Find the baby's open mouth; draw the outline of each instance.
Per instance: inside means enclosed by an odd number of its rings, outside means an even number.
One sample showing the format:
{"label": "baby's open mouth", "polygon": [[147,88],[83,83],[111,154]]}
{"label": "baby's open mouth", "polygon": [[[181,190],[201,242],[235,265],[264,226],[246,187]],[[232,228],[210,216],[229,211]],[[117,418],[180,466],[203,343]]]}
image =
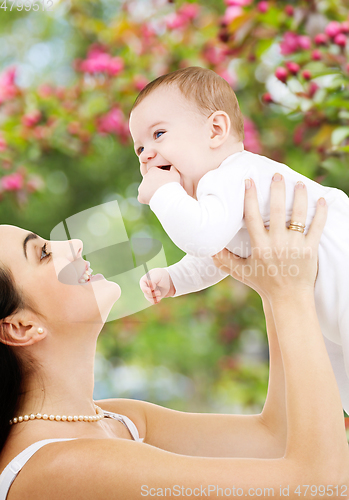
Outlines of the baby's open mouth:
{"label": "baby's open mouth", "polygon": [[158,167],[162,169],[165,170],[170,170],[171,166],[172,165],[166,165]]}

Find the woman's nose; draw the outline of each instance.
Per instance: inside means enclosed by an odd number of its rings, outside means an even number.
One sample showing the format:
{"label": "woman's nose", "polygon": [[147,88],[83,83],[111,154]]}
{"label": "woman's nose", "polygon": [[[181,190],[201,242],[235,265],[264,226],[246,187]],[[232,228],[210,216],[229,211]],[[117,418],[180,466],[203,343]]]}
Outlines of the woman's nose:
{"label": "woman's nose", "polygon": [[75,260],[82,257],[83,244],[81,240],[77,239],[73,239],[68,241],[73,259],[74,260]]}
{"label": "woman's nose", "polygon": [[69,261],[73,261],[82,257],[83,244],[81,240],[77,239],[72,239],[65,241],[53,241],[51,244],[51,248],[54,256],[61,257],[68,259]]}

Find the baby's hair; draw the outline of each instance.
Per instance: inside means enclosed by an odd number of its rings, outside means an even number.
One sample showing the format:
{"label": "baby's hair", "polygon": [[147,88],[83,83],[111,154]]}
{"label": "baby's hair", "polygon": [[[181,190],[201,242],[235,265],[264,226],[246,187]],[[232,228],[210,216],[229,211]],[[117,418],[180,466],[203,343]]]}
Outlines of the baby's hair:
{"label": "baby's hair", "polygon": [[195,103],[200,111],[208,116],[214,112],[220,110],[225,111],[231,119],[232,132],[240,141],[244,141],[244,129],[243,116],[241,111],[235,94],[228,82],[223,78],[211,70],[199,67],[188,67],[161,76],[151,82],[140,92],[135,101],[132,110],[138,105],[152,92],[156,89],[164,85],[176,85],[185,98]]}

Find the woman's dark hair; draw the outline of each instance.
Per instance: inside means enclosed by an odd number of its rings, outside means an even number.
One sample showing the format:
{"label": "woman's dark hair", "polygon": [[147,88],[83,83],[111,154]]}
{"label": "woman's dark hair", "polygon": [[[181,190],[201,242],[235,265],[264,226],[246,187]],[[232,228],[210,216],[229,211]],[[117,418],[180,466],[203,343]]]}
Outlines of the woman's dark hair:
{"label": "woman's dark hair", "polygon": [[[16,354],[17,349],[0,342],[0,453],[3,448],[10,431],[10,427],[9,420],[13,418],[17,409],[19,401],[19,396],[23,389],[24,375],[27,373],[28,365],[33,363],[27,352],[22,358]],[[2,321],[8,317],[25,308],[26,304],[22,294],[17,288],[11,271],[5,267],[0,267],[0,321],[1,339],[6,340],[6,333]]]}

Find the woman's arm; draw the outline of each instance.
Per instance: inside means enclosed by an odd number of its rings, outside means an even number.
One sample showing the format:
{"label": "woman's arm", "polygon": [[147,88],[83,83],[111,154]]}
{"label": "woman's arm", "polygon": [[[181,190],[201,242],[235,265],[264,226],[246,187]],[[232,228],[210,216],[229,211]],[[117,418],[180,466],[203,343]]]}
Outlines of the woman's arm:
{"label": "woman's arm", "polygon": [[[287,422],[288,430],[285,456],[277,459],[209,458],[185,456],[161,450],[154,446],[122,440],[101,440],[81,439],[64,443],[50,443],[45,459],[39,450],[21,471],[13,499],[20,498],[20,483],[27,498],[74,499],[118,498],[139,499],[145,496],[176,496],[180,498],[196,498],[201,495],[219,499],[230,490],[230,496],[290,498],[309,497],[347,497],[349,482],[349,459],[340,398],[316,315],[313,293],[317,261],[316,256],[318,244],[325,220],[325,207],[319,207],[307,236],[286,230],[283,210],[285,197],[283,184],[273,182],[272,187],[272,214],[269,235],[265,231],[255,204],[256,198],[254,187],[246,196],[245,212],[253,246],[259,252],[244,261],[226,252],[222,253],[220,260],[235,276],[244,282],[246,265],[258,265],[250,279],[255,289],[262,289],[271,305],[285,370]],[[293,260],[285,257],[281,260],[279,250],[288,246],[296,247],[301,251],[308,246],[312,251],[312,256]],[[294,277],[290,272],[273,274],[266,272],[271,265],[278,267],[284,265],[288,271],[292,265],[297,265],[300,272]],[[299,215],[292,220],[302,221],[307,211],[296,204],[303,199],[298,193],[295,202]],[[170,440],[172,430],[169,424],[166,429]],[[276,248],[269,256],[263,251]]]}
{"label": "woman's arm", "polygon": [[285,379],[283,363],[272,310],[268,298],[262,297],[263,306],[266,322],[269,351],[269,377],[267,398],[261,416],[265,425],[276,439],[277,444],[283,456],[285,452],[287,431],[286,412],[285,383]]}

